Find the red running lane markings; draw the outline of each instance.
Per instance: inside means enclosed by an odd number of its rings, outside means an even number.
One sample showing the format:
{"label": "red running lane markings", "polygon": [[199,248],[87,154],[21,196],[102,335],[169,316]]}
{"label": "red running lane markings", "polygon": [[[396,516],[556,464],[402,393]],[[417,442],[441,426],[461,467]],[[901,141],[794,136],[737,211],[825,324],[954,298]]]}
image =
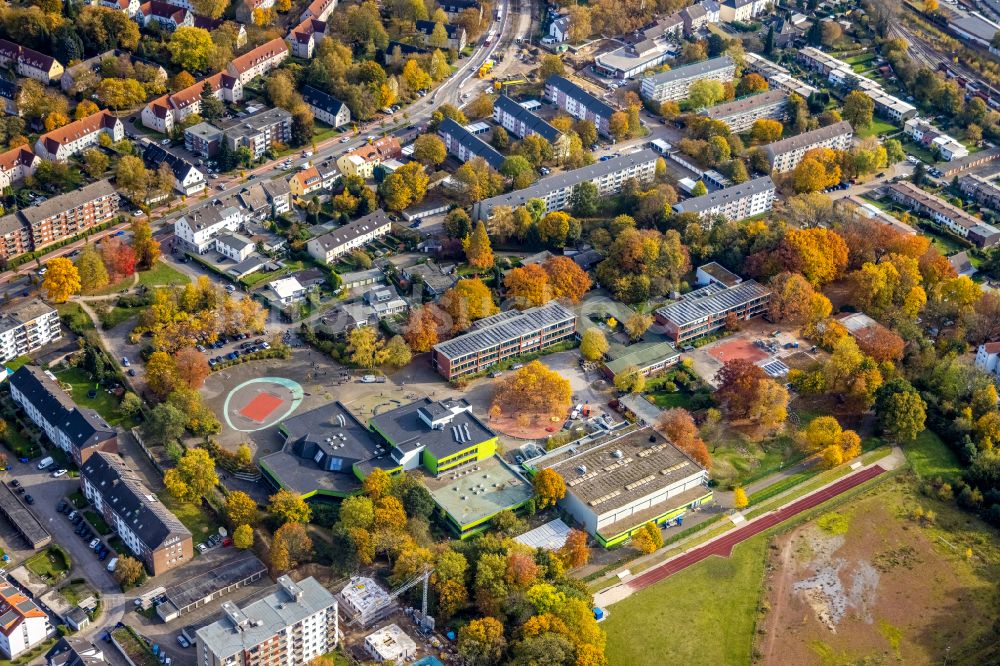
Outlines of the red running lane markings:
{"label": "red running lane markings", "polygon": [[632,590],[639,590],[656,583],[686,568],[711,556],[729,557],[734,546],[802,512],[813,508],[826,501],[882,474],[885,470],[879,464],[840,480],[824,489],[790,504],[757,520],[737,529],[710,543],[696,548],[667,562],[656,568],[638,576],[627,583]]}

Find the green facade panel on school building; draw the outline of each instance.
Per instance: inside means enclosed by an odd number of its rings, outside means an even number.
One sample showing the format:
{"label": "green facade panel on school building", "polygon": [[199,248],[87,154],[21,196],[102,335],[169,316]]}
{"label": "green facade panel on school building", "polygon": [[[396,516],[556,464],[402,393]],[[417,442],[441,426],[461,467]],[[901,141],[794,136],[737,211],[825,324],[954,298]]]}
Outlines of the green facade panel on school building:
{"label": "green facade panel on school building", "polygon": [[[712,501],[714,492],[710,491],[704,495],[682,506],[668,510],[658,516],[647,522],[654,522],[657,526],[662,526],[668,522],[686,514],[688,511],[692,510]],[[599,534],[594,534],[595,539],[604,547],[607,548],[623,543],[630,539],[632,535],[640,529],[646,523],[642,523],[630,529],[607,538],[604,537]]]}

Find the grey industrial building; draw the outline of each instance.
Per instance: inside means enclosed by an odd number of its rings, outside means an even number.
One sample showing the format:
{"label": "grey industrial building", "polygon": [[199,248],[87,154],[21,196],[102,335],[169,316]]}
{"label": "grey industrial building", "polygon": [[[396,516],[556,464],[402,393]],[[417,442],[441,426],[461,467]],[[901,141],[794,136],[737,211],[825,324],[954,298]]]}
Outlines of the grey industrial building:
{"label": "grey industrial building", "polygon": [[167,588],[164,601],[156,605],[157,614],[165,622],[169,622],[237,589],[262,579],[268,572],[267,566],[250,552],[245,552],[235,559],[226,556],[219,565],[194,577],[189,578]]}
{"label": "grey industrial building", "polygon": [[37,550],[51,543],[52,539],[51,535],[41,523],[7,484],[3,483],[0,492],[0,510],[31,548]]}

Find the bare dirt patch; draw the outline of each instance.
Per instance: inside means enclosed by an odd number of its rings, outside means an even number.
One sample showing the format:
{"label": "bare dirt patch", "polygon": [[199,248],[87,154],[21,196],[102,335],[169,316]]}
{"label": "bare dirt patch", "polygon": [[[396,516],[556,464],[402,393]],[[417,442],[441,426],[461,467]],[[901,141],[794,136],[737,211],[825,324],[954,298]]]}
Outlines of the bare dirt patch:
{"label": "bare dirt patch", "polygon": [[[755,656],[760,664],[873,664],[939,664],[948,656],[949,663],[995,663],[998,656],[994,620],[1000,607],[995,580],[999,569],[996,531],[948,506],[916,494],[908,481],[898,480],[884,484],[850,504],[777,537],[772,544],[765,583],[766,615],[759,624]],[[918,506],[938,512],[936,525],[922,525],[910,519],[910,512]]]}

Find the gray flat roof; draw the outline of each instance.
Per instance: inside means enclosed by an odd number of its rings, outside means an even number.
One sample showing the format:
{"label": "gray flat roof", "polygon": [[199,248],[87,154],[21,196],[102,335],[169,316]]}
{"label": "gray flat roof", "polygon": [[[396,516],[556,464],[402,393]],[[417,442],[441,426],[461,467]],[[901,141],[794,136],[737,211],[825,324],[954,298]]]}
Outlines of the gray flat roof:
{"label": "gray flat roof", "polygon": [[480,203],[487,209],[501,205],[508,205],[515,207],[522,205],[532,198],[541,198],[554,191],[591,181],[609,174],[659,159],[660,155],[649,148],[603,162],[599,162],[574,170],[555,174],[540,180],[530,187],[494,197]]}
{"label": "gray flat roof", "polygon": [[167,588],[166,597],[178,610],[182,610],[191,604],[198,602],[218,591],[252,577],[267,573],[267,566],[253,554],[249,552],[245,552],[235,559],[227,558],[225,562],[219,566]]}
{"label": "gray flat roof", "polygon": [[559,324],[575,318],[574,314],[555,300],[544,305],[522,311],[508,311],[480,321],[477,328],[467,333],[434,346],[435,351],[453,360],[469,354],[481,351],[521,337],[528,333]]}
{"label": "gray flat roof", "polygon": [[570,448],[551,459],[532,461],[542,467],[557,471],[566,481],[566,490],[586,505],[589,510],[599,515],[629,504],[635,500],[653,493],[658,488],[666,488],[705,469],[650,427],[633,430],[609,439],[600,439]]}
{"label": "gray flat roof", "polygon": [[692,297],[686,296],[677,301],[655,310],[657,314],[679,326],[685,325],[713,315],[721,313],[755,299],[768,295],[770,291],[753,280],[747,280],[735,286],[727,288],[715,287],[715,289],[703,288],[691,293],[700,295]]}
{"label": "gray flat roof", "polygon": [[[226,657],[254,648],[274,636],[285,628],[334,605],[336,601],[334,595],[311,577],[294,584],[286,575],[278,578],[279,584],[272,594],[241,609],[229,602],[223,604],[224,618],[199,629],[196,633],[198,642],[207,646],[212,652],[221,657]],[[297,600],[289,594],[287,586],[300,590],[301,594]],[[242,618],[245,622],[240,628],[234,623],[233,618]]]}
{"label": "gray flat roof", "polygon": [[34,515],[21,501],[7,484],[2,483],[4,490],[0,490],[0,509],[16,529],[29,543],[33,549],[38,549],[51,541],[51,535]]}
{"label": "gray flat roof", "polygon": [[686,65],[643,79],[642,82],[651,81],[657,85],[684,79],[702,77],[710,73],[725,69],[729,67],[736,67],[732,57],[726,55]]}
{"label": "gray flat roof", "polygon": [[778,155],[802,148],[843,135],[853,134],[853,129],[849,121],[841,121],[836,123],[771,143],[765,147],[765,151],[771,159]]}
{"label": "gray flat roof", "polygon": [[[491,439],[497,435],[470,411],[468,402],[464,400],[453,400],[437,402],[427,397],[374,416],[370,420],[371,427],[401,451],[406,452],[422,446],[438,460]],[[433,429],[421,416],[421,412],[435,420],[446,418],[450,410],[453,414],[443,428]],[[456,427],[462,431],[461,439],[457,439]]]}
{"label": "gray flat roof", "polygon": [[495,456],[476,463],[472,468],[465,466],[460,470],[443,472],[437,479],[425,478],[424,482],[436,503],[460,526],[469,525],[492,516],[505,509],[517,507],[532,497],[533,491],[532,485],[513,471],[499,458]]}
{"label": "gray flat roof", "polygon": [[30,223],[33,223],[72,209],[103,197],[117,193],[109,180],[105,179],[82,187],[74,191],[51,198],[40,204],[19,211],[20,215]]}
{"label": "gray flat roof", "polygon": [[742,199],[775,188],[774,183],[770,176],[763,176],[749,181],[679,202],[672,207],[678,213],[689,212],[700,213],[730,201]]}

